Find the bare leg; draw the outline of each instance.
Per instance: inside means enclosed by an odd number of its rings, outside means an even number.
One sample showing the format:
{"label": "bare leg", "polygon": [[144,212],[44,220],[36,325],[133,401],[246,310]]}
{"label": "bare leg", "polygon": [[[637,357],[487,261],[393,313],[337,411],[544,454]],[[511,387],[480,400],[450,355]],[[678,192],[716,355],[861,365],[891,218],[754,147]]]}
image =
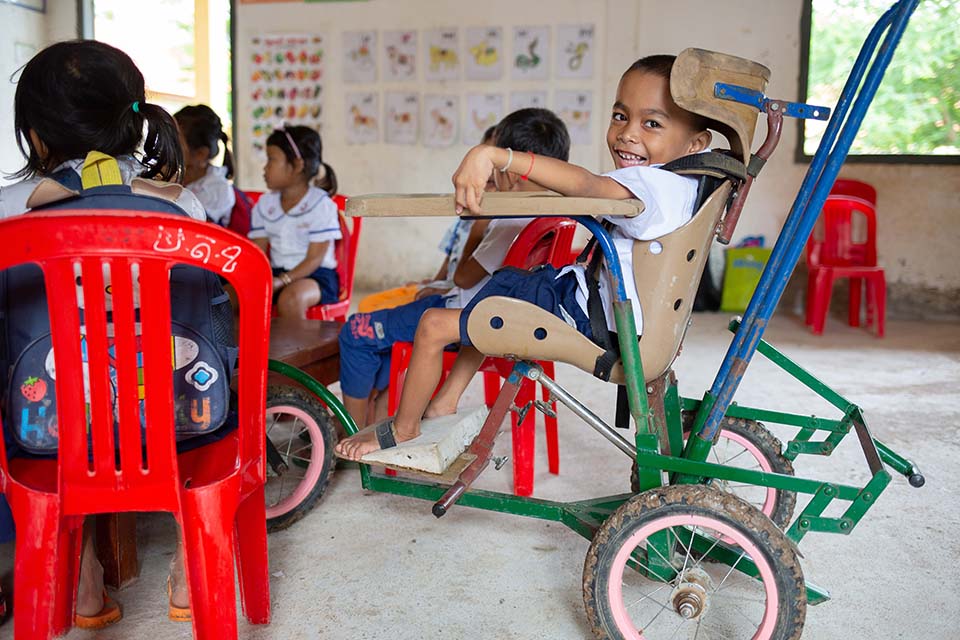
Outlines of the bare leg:
{"label": "bare leg", "polygon": [[93,516],[85,519],[76,608],[76,613],[83,616],[94,616],[102,610],[104,605],[103,594],[104,589],[103,574],[103,567],[97,558],[94,543],[94,532],[95,524]]}
{"label": "bare leg", "polygon": [[373,423],[381,421],[388,417],[388,409],[389,391],[385,389],[377,393],[374,401],[373,408],[374,415],[371,421]]}
{"label": "bare leg", "polygon": [[[459,321],[460,311],[455,309],[430,309],[422,316],[416,332],[410,363],[394,425],[395,436],[398,443],[420,435],[420,421],[441,376],[442,370],[442,353],[445,345],[459,341]],[[358,460],[369,452],[376,450],[380,447],[374,432],[359,433],[337,445],[337,454],[351,460]]]}
{"label": "bare leg", "polygon": [[424,413],[424,417],[437,417],[452,414],[456,412],[459,400],[481,365],[485,356],[472,346],[463,346],[458,354],[450,373],[439,390],[430,402]]}
{"label": "bare leg", "polygon": [[369,398],[356,398],[343,393],[343,403],[346,410],[354,420],[357,426],[360,428],[365,427],[367,418]]}
{"label": "bare leg", "polygon": [[321,299],[321,293],[318,283],[311,278],[304,278],[294,282],[283,289],[277,302],[279,317],[296,317],[306,319],[306,309],[319,303]]}
{"label": "bare leg", "polygon": [[176,551],[171,562],[169,577],[170,581],[171,592],[170,601],[175,607],[186,608],[190,607],[189,592],[189,586],[186,577],[185,570],[182,532],[178,526],[177,531],[178,535]]}

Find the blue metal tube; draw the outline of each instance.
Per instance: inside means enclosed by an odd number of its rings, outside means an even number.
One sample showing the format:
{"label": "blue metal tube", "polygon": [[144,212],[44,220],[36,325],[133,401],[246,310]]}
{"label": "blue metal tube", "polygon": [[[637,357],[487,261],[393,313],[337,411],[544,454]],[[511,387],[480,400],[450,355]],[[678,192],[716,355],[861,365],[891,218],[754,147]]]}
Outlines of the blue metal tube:
{"label": "blue metal tube", "polygon": [[603,227],[599,220],[590,216],[573,216],[573,219],[591,231],[604,255],[608,271],[611,277],[617,301],[624,302],[628,299],[623,282],[623,275],[616,248],[608,232]]}
{"label": "blue metal tube", "polygon": [[[919,0],[901,0],[885,13],[868,36],[842,94],[836,110],[828,126],[827,134],[816,154],[771,257],[738,331],[729,348],[710,392],[716,399],[698,434],[701,440],[712,441],[767,324],[774,311],[791,273],[822,206],[856,135],[867,109],[875,94],[907,23]],[[835,145],[832,139],[846,113],[850,100],[858,85],[867,61],[871,57],[882,32],[889,27],[886,36],[846,119]]]}

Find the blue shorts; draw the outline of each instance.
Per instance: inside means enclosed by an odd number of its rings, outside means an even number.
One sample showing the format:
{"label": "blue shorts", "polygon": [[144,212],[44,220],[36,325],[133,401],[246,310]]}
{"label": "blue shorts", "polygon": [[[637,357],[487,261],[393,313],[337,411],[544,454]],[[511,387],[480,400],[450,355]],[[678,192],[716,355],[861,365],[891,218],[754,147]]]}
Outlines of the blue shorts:
{"label": "blue shorts", "polygon": [[[339,279],[337,271],[333,269],[321,267],[307,277],[316,281],[320,289],[321,297],[319,304],[327,304],[337,302],[340,296],[339,287]],[[280,273],[286,272],[285,269],[273,267],[272,271],[274,277],[278,277]],[[273,302],[275,303],[282,289],[274,291]]]}
{"label": "blue shorts", "polygon": [[339,333],[340,359],[340,381],[343,394],[356,398],[367,398],[373,389],[386,389],[389,384],[392,345],[396,342],[412,342],[421,317],[428,309],[445,307],[442,295],[432,295],[399,307],[367,313],[360,313],[350,316]]}
{"label": "blue shorts", "polygon": [[568,316],[573,319],[578,332],[592,339],[592,333],[589,319],[575,299],[578,286],[575,273],[569,272],[558,278],[556,269],[548,264],[532,271],[528,271],[512,267],[505,267],[495,272],[487,283],[464,308],[460,316],[460,328],[461,344],[468,346],[472,344],[467,333],[467,324],[470,313],[479,302],[489,297],[500,296],[526,301],[566,321]]}

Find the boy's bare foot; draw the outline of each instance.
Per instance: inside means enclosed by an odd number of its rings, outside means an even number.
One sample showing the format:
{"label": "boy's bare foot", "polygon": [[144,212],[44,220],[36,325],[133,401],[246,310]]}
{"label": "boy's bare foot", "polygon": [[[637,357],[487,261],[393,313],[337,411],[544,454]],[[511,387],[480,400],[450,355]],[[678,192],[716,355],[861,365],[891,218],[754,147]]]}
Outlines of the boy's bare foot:
{"label": "boy's bare foot", "polygon": [[419,422],[412,428],[405,429],[397,425],[392,417],[385,421],[371,425],[339,443],[335,449],[336,455],[347,460],[358,461],[368,453],[393,446],[397,443],[408,441],[420,435]]}
{"label": "boy's bare foot", "polygon": [[438,397],[433,399],[426,409],[423,415],[424,419],[431,418],[435,418],[455,414],[457,411],[457,402],[449,403],[439,401]]}

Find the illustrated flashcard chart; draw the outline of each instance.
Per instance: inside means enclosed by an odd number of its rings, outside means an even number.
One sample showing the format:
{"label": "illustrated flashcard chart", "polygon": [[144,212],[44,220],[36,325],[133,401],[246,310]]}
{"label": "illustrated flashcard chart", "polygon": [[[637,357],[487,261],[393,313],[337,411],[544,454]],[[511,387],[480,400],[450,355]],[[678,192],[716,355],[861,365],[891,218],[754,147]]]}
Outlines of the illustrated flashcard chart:
{"label": "illustrated flashcard chart", "polygon": [[412,80],[416,79],[417,45],[417,30],[389,30],[383,32],[383,80],[388,81],[401,81]]}
{"label": "illustrated flashcard chart", "polygon": [[498,27],[474,27],[466,29],[464,70],[466,80],[488,81],[501,79],[503,71],[503,60],[502,29]]}
{"label": "illustrated flashcard chart", "polygon": [[456,141],[458,129],[459,111],[459,97],[455,95],[426,95],[424,99],[423,144],[428,147],[444,147],[453,145]]}
{"label": "illustrated flashcard chart", "polygon": [[467,115],[462,128],[463,130],[462,143],[473,146],[479,144],[485,132],[488,128],[497,124],[503,117],[503,95],[498,93],[491,94],[466,94],[466,111]]}
{"label": "illustrated flashcard chart", "polygon": [[377,31],[349,31],[342,34],[343,79],[345,83],[371,83],[376,81],[376,50]]}
{"label": "illustrated flashcard chart", "polygon": [[515,91],[510,93],[509,112],[511,113],[520,109],[529,108],[547,108],[547,91]]}
{"label": "illustrated flashcard chart", "polygon": [[390,144],[416,144],[418,132],[419,104],[419,95],[414,92],[386,92],[385,97],[385,141]]}
{"label": "illustrated flashcard chart", "polygon": [[575,78],[588,79],[593,77],[594,46],[594,25],[562,25],[557,27],[555,72],[556,78]]}
{"label": "illustrated flashcard chart", "polygon": [[549,71],[550,28],[546,26],[530,26],[514,28],[513,47],[513,60],[511,75],[513,80],[547,80]]}
{"label": "illustrated flashcard chart", "polygon": [[375,92],[361,92],[359,93],[347,93],[345,99],[345,111],[346,121],[345,125],[346,139],[347,144],[364,144],[375,143],[379,141],[379,94]]}
{"label": "illustrated flashcard chart", "polygon": [[272,130],[284,123],[304,125],[321,130],[324,66],[324,37],[319,34],[256,34],[251,37],[250,55],[251,59],[250,96],[252,147],[258,162],[264,162],[266,157],[265,142]]}
{"label": "illustrated flashcard chart", "polygon": [[592,143],[590,127],[592,106],[592,91],[574,91],[556,90],[555,95],[555,111],[568,128],[572,144],[588,144]]}
{"label": "illustrated flashcard chart", "polygon": [[447,81],[460,79],[461,64],[459,54],[459,33],[457,28],[440,28],[426,31],[424,36],[426,53],[425,68],[425,78],[429,81]]}

